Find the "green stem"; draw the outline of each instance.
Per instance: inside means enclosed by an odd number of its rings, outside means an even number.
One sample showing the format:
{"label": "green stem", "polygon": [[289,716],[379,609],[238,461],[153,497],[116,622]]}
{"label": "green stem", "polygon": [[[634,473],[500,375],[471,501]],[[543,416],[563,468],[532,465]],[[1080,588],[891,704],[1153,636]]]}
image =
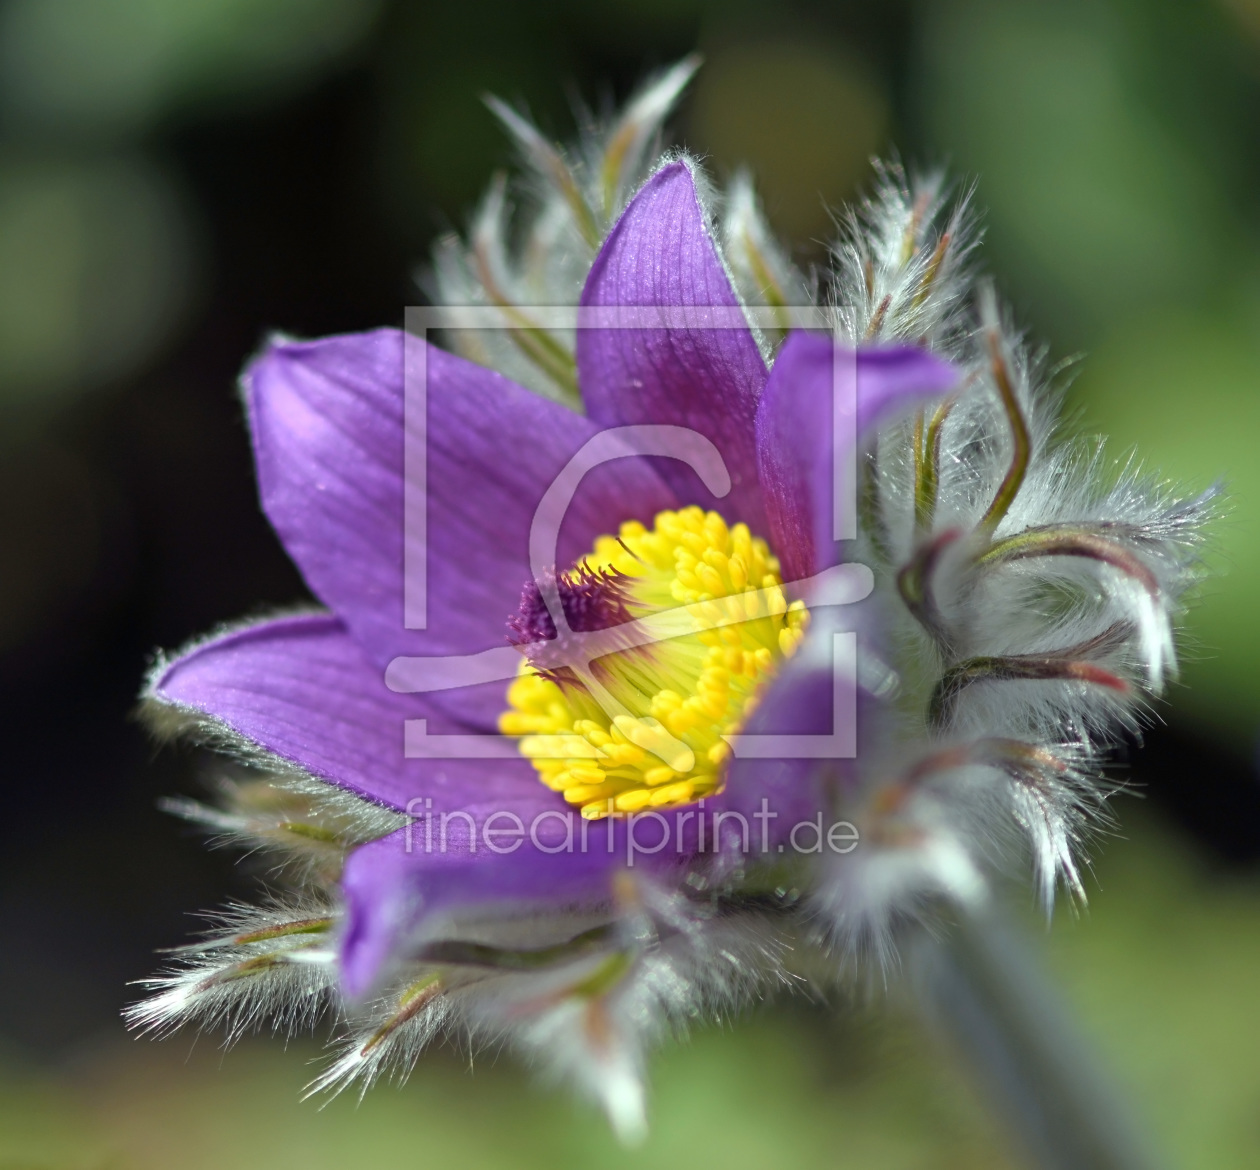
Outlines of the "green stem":
{"label": "green stem", "polygon": [[934,518],[939,486],[940,460],[940,450],[943,426],[956,400],[951,398],[942,403],[934,412],[923,435],[923,413],[917,420],[914,433],[915,451],[915,516],[916,530],[921,533],[929,531]]}
{"label": "green stem", "polygon": [[1013,450],[1010,466],[979,526],[983,530],[992,533],[1004,518],[1022,486],[1031,457],[1031,436],[1011,381],[997,332],[993,329],[988,336],[993,377],[1004,410],[1011,426]]}
{"label": "green stem", "polygon": [[1161,1165],[1138,1130],[1116,1088],[1100,1068],[1061,1002],[1016,933],[990,910],[967,916],[946,939],[923,939],[913,958],[923,1010],[965,1059],[1031,1161],[1042,1170],[1150,1170]]}

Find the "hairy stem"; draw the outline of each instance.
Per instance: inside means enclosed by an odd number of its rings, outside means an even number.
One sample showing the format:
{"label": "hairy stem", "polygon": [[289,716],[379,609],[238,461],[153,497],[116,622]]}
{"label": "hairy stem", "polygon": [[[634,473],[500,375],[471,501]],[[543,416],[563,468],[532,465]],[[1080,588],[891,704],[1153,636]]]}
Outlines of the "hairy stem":
{"label": "hairy stem", "polygon": [[511,324],[510,335],[513,341],[526,357],[574,398],[579,396],[574,355],[547,330],[536,324],[510,300],[495,279],[492,265],[484,247],[478,241],[473,248],[478,277],[493,304],[504,312]]}
{"label": "hairy stem", "polygon": [[912,302],[916,308],[922,305],[926,300],[939,273],[951,241],[950,232],[944,232],[939,239],[923,275]]}
{"label": "hairy stem", "polygon": [[1050,653],[1005,656],[987,655],[963,659],[946,671],[937,684],[929,703],[928,719],[931,726],[940,728],[951,720],[956,702],[966,688],[981,681],[1056,681],[1089,683],[1120,692],[1128,691],[1128,682],[1091,659],[1117,648],[1132,634],[1132,626],[1120,621],[1095,637],[1074,646]]}
{"label": "hairy stem", "polygon": [[442,994],[444,989],[439,977],[435,975],[428,975],[410,984],[400,995],[398,1001],[399,1006],[398,1011],[380,1026],[366,1042],[360,1052],[360,1056],[366,1056],[376,1047]]}
{"label": "hairy stem", "polygon": [[930,531],[935,512],[939,487],[940,465],[940,450],[943,426],[956,400],[951,397],[937,407],[926,427],[926,434],[922,432],[923,417],[922,412],[917,420],[914,434],[915,450],[915,525],[918,532]]}
{"label": "hairy stem", "polygon": [[745,232],[743,243],[753,269],[754,277],[768,307],[773,311],[778,329],[786,334],[791,327],[791,321],[787,309],[785,292],[775,277],[769,264],[749,232]]}
{"label": "hairy stem", "polygon": [[877,446],[872,445],[861,458],[860,473],[861,480],[858,503],[860,527],[868,534],[874,552],[886,565],[891,559],[890,539],[881,512]]}
{"label": "hairy stem", "polygon": [[959,529],[947,529],[920,545],[911,559],[898,573],[897,586],[903,602],[911,614],[944,650],[948,651],[950,639],[936,605],[932,582],[932,577],[946,548],[963,535]]}
{"label": "hairy stem", "polygon": [[980,530],[992,533],[1004,518],[1022,487],[1031,456],[1031,436],[1011,380],[997,328],[989,329],[988,338],[992,374],[1003,407],[1011,427],[1013,450],[1009,468],[979,525]]}
{"label": "hairy stem", "polygon": [[1156,575],[1139,557],[1121,543],[1078,526],[1055,526],[1028,530],[995,542],[977,557],[976,564],[981,567],[1002,564],[1017,560],[1047,556],[1062,556],[1084,558],[1107,564],[1139,582],[1152,597],[1158,597],[1160,590]]}

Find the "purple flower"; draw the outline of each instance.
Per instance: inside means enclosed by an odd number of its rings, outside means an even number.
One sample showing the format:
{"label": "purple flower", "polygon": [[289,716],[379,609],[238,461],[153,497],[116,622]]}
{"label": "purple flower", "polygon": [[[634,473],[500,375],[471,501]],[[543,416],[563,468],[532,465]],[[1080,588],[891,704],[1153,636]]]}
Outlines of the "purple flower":
{"label": "purple flower", "polygon": [[[692,162],[665,159],[634,189],[655,126],[694,67],[685,63],[637,98],[591,174],[556,153],[512,112],[498,111],[556,192],[541,256],[588,254],[576,298],[573,263],[547,261],[531,282],[508,255],[502,188],[493,191],[467,256],[454,244],[439,253],[439,293],[455,287],[504,314],[512,344],[453,333],[450,343],[527,379],[531,387],[397,330],[270,345],[243,378],[264,511],[324,609],[231,628],[157,664],[144,695],[154,726],[223,746],[264,781],[231,781],[226,812],[178,808],[298,859],[292,897],[230,919],[132,1018],[159,1027],[197,1015],[241,1029],[267,1013],[294,1024],[330,1003],[349,1029],[346,1050],[317,1086],[407,1065],[435,1032],[451,1026],[541,1052],[600,1099],[627,1133],[641,1125],[641,1044],[664,1027],[783,979],[788,938],[840,959],[868,947],[883,957],[893,927],[940,897],[981,897],[985,857],[1008,823],[1026,828],[1047,892],[1076,873],[1068,845],[1090,796],[1089,755],[1171,663],[1167,614],[1187,578],[1200,503],[1176,504],[1131,481],[1109,493],[1080,485],[1081,457],[1050,444],[1025,357],[988,308],[970,318],[965,211],[940,228],[935,180],[913,193],[891,181],[841,249],[830,333],[779,330],[787,291],[808,286],[772,247],[746,183],[733,190],[724,235],[716,235]],[[861,755],[756,749],[754,737],[835,737],[840,710],[860,710]],[[548,332],[516,298],[526,284],[579,300],[576,333]],[[836,542],[836,485],[861,464],[860,542]],[[406,565],[426,566],[426,628],[405,626]],[[560,517],[546,503],[582,454],[599,450]],[[407,479],[407,427],[424,436],[425,480]],[[530,531],[549,515],[555,560],[540,567]],[[1086,582],[1103,590],[1050,613],[1046,598]],[[856,674],[835,670],[834,647],[857,631]],[[423,417],[408,408],[408,373],[423,369]]]}

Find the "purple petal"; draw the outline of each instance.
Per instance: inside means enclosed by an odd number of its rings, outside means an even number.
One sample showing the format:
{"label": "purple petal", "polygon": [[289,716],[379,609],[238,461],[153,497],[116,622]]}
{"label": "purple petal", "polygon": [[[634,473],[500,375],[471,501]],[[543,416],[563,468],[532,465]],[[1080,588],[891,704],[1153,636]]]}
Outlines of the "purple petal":
{"label": "purple petal", "polygon": [[[860,638],[868,635],[869,611],[860,605],[834,609],[819,609],[812,614],[809,633],[793,658],[782,667],[742,732],[746,735],[844,739],[844,723],[857,709],[856,747],[862,751],[862,701],[866,694],[856,688],[854,680],[835,669],[831,633],[858,629]],[[779,843],[790,840],[793,826],[815,820],[820,811],[827,822],[832,804],[826,784],[851,774],[853,756],[844,754],[810,756],[785,749],[782,758],[746,758],[737,754],[731,761],[723,792],[712,800],[713,807],[741,813],[760,834],[756,815],[764,816],[767,849],[776,851]]]}
{"label": "purple petal", "polygon": [[532,818],[523,814],[516,823],[506,816],[493,821],[488,848],[484,816],[470,828],[465,820],[450,817],[444,833],[440,824],[416,825],[359,848],[348,857],[342,883],[347,909],[346,929],[342,939],[342,981],[347,994],[358,997],[371,990],[394,959],[415,953],[463,913],[480,922],[496,915],[509,918],[531,912],[554,913],[577,909],[592,911],[611,902],[613,873],[623,865],[623,855],[606,847],[615,822],[586,822],[571,808],[566,823],[572,827],[573,849],[565,848],[567,829],[558,817]]}
{"label": "purple petal", "polygon": [[[725,459],[734,486],[718,507],[729,521],[742,520],[760,534],[766,530],[758,485],[753,424],[757,401],[766,380],[766,368],[712,240],[688,165],[678,162],[660,169],[641,189],[611,232],[592,268],[581,299],[582,308],[654,307],[684,311],[669,317],[664,328],[620,329],[582,326],[599,318],[589,313],[578,318],[577,361],[580,388],[591,418],[606,425],[638,423],[686,426],[711,439]],[[686,502],[712,503],[693,475],[680,467],[665,465],[661,470]],[[736,321],[738,328],[716,327]]]}
{"label": "purple petal", "polygon": [[396,694],[385,686],[380,671],[369,661],[341,622],[329,614],[269,620],[200,644],[164,667],[149,687],[146,698],[176,707],[188,716],[205,721],[209,737],[217,739],[224,729],[331,783],[402,811],[413,799],[430,797],[434,809],[494,807],[517,808],[531,815],[542,806],[565,808],[561,798],[543,788],[528,760],[405,759],[404,720],[429,717],[433,732],[452,729],[420,697]]}
{"label": "purple petal", "polygon": [[838,561],[833,533],[833,405],[840,389],[842,402],[856,402],[859,438],[891,415],[929,397],[941,395],[957,383],[958,373],[952,366],[916,348],[859,349],[856,355],[820,335],[797,332],[787,338],[776,360],[757,412],[757,436],[760,478],[765,492],[771,544],[783,565],[785,580],[800,580]]}
{"label": "purple petal", "polygon": [[[515,611],[529,572],[528,535],[535,508],[559,471],[598,429],[592,422],[489,371],[391,329],[308,342],[275,344],[249,369],[246,380],[263,507],[315,594],[337,613],[373,661],[382,668],[397,655],[461,655],[504,645],[506,618]],[[577,492],[561,533],[559,562],[566,565],[588,551],[595,537],[631,517],[649,521],[656,510],[674,506],[674,498],[645,459],[621,459],[588,475]],[[419,387],[427,386],[427,437],[417,441],[427,453],[427,507],[415,486],[413,514],[427,514],[427,558],[424,533],[404,531],[404,360]],[[404,544],[410,544],[414,564],[427,564],[427,630],[404,629]],[[446,692],[436,701],[484,728],[501,707],[502,691],[493,687],[474,693]],[[423,423],[414,409],[406,423],[414,429]]]}

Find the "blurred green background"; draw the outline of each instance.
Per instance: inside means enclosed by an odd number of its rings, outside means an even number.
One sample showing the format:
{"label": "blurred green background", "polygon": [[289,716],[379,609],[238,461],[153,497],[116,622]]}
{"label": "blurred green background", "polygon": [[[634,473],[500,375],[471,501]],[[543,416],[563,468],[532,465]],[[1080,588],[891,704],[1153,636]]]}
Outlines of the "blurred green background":
{"label": "blurred green background", "polygon": [[251,873],[155,812],[158,794],[195,791],[204,762],[192,754],[154,753],[128,716],[148,654],[243,612],[302,599],[303,587],[258,513],[234,376],[270,328],[305,336],[400,322],[433,234],[464,222],[490,174],[511,152],[479,98],[487,90],[524,105],[558,139],[571,134],[575,93],[602,108],[625,96],[645,71],[699,47],[707,59],[675,122],[676,135],[722,175],[751,163],[772,219],[805,264],[821,262],[832,208],[870,182],[869,155],[889,150],[978,179],[987,232],[984,261],[1053,360],[1085,354],[1070,396],[1081,426],[1198,489],[1224,475],[1233,509],[1217,527],[1212,576],[1187,624],[1186,668],[1146,745],[1116,764],[1147,799],[1117,801],[1125,836],[1099,841],[1088,916],[1059,915],[1045,942],[1048,963],[1174,1167],[1242,1167],[1260,1162],[1260,794],[1254,765],[1260,716],[1260,455],[1260,1],[935,0],[931,3],[705,3],[700,0],[429,4],[362,0],[10,0],[0,3],[0,716],[5,726],[0,871],[0,1168],[52,1168],[640,1165],[959,1167],[1018,1166],[1012,1146],[953,1062],[896,995],[851,1005],[775,1004],[655,1060],[652,1135],[646,1150],[623,1153],[589,1110],[540,1089],[509,1060],[436,1052],[407,1087],[317,1109],[296,1100],[316,1047],[257,1039],[223,1057],[213,1040],[130,1041],[116,1015],[162,947],[197,927],[187,912],[250,892]]}

